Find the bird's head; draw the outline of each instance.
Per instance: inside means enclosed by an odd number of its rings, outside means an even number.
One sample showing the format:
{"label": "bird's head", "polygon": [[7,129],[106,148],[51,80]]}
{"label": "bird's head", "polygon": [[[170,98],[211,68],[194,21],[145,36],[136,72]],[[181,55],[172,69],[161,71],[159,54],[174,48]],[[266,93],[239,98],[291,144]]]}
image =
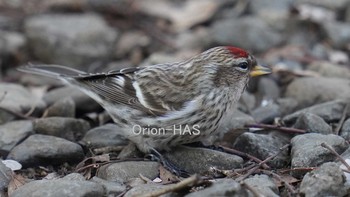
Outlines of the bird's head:
{"label": "bird's head", "polygon": [[245,86],[249,78],[262,75],[271,73],[271,69],[257,64],[257,62],[255,58],[245,50],[236,47],[226,46],[221,46],[210,49],[204,52],[197,57],[195,61],[201,61],[200,65],[203,65],[205,72],[210,73],[215,86],[226,86],[230,87],[234,86],[243,85]]}

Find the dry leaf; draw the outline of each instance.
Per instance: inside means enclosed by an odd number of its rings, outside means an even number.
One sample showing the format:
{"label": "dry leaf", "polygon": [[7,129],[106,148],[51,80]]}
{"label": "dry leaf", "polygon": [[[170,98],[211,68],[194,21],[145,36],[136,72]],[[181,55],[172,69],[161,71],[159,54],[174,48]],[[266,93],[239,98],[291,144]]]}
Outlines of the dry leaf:
{"label": "dry leaf", "polygon": [[[296,183],[300,181],[300,180],[295,178],[292,176],[288,174],[280,174],[279,176],[285,181],[290,184]],[[277,187],[280,187],[284,185],[280,180],[273,177],[273,179]]]}
{"label": "dry leaf", "polygon": [[13,173],[12,178],[9,184],[8,189],[8,196],[11,196],[12,193],[20,187],[28,182],[23,176],[19,174]]}
{"label": "dry leaf", "polygon": [[178,177],[174,175],[166,169],[161,165],[159,167],[159,174],[160,172],[159,176],[162,181],[163,184],[167,184],[177,182],[179,181],[179,178]]}

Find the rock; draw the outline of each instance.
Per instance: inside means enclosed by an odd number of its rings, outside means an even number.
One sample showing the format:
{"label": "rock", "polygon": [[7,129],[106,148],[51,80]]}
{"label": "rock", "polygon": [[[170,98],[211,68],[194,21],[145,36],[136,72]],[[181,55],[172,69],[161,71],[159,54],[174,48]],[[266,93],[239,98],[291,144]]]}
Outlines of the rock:
{"label": "rock", "polygon": [[[319,43],[323,35],[321,33],[321,28],[319,25],[315,25],[315,22],[312,21],[307,19],[303,19],[299,17],[289,17],[285,22],[288,24],[284,30],[285,37],[284,37],[287,43],[285,44],[289,45],[302,47],[307,48],[316,44]],[[313,29],[310,29],[310,26],[313,26]]]}
{"label": "rock", "polygon": [[[4,58],[6,58],[1,61],[7,60],[5,59],[10,57],[8,56],[18,56],[15,58],[21,58],[21,56],[20,54],[24,53],[25,45],[26,45],[26,41],[25,37],[21,34],[16,32],[4,31],[0,30],[0,57]],[[0,19],[1,21],[1,17]]]}
{"label": "rock", "polygon": [[270,103],[264,106],[261,106],[252,111],[251,115],[252,115],[256,122],[263,123],[271,123],[273,122],[275,118],[280,117],[281,115],[280,109],[278,105],[273,103]]}
{"label": "rock", "polygon": [[8,14],[2,13],[0,16],[0,29],[3,30],[10,30],[8,31],[14,30],[14,31],[19,29],[21,25],[20,26],[20,21],[22,21],[18,19],[7,15]]}
{"label": "rock", "polygon": [[98,174],[97,176],[108,181],[116,181],[122,183],[129,181],[130,179],[139,177],[140,175],[141,174],[146,177],[152,180],[157,177],[159,172],[158,171],[159,165],[157,162],[137,161],[127,161],[125,162],[121,162],[109,164],[103,166],[99,169]]}
{"label": "rock", "polygon": [[345,177],[343,171],[339,167],[339,165],[333,162],[322,164],[319,168],[307,173],[304,177],[300,185],[300,191],[301,195],[306,196],[314,197],[323,196],[345,196],[349,194],[349,185],[345,185]]}
{"label": "rock", "polygon": [[268,176],[264,174],[260,175],[255,175],[251,177],[244,180],[244,183],[250,186],[255,189],[258,193],[264,196],[274,197],[278,197],[279,195],[278,196],[279,191],[278,188],[272,179]]}
{"label": "rock", "polygon": [[[162,190],[167,188],[173,186],[173,184],[165,185],[156,184],[150,183],[151,184],[146,184],[138,185],[129,190],[124,196],[125,197],[133,197],[140,196],[154,192],[158,190]],[[178,196],[173,192],[169,192],[171,193],[167,193],[160,196],[164,197],[169,197]]]}
{"label": "rock", "polygon": [[82,119],[67,118],[61,117],[49,117],[47,118],[42,118],[34,120],[33,125],[34,131],[39,134],[43,134],[48,135],[59,137],[72,141],[75,141],[75,139],[80,139],[90,128],[90,123]]}
{"label": "rock", "polygon": [[21,163],[25,167],[36,165],[43,165],[49,163],[54,165],[59,164],[66,162],[76,162],[82,160],[84,156],[83,149],[79,145],[61,138],[37,134],[36,135],[32,135],[20,144],[16,146],[12,149],[6,159],[12,159],[17,161]]}
{"label": "rock", "polygon": [[129,54],[134,50],[137,48],[144,48],[150,45],[151,40],[144,32],[140,31],[129,31],[121,35],[117,44],[116,45],[116,56],[119,57],[124,57]]}
{"label": "rock", "polygon": [[276,100],[276,103],[279,107],[281,115],[281,117],[283,117],[294,112],[295,112],[296,108],[297,110],[298,103],[295,99],[291,98],[280,98]]}
{"label": "rock", "polygon": [[93,128],[87,132],[81,141],[87,146],[91,148],[98,148],[112,146],[118,146],[127,145],[129,140],[125,139],[125,138],[121,132],[121,131],[120,127],[114,124],[107,124],[102,126]]}
{"label": "rock", "polygon": [[220,134],[219,140],[222,141],[228,142],[230,144],[240,135],[246,130],[242,130],[247,124],[251,124],[255,123],[255,120],[251,116],[244,113],[236,109],[230,117],[230,120],[228,124],[224,127],[219,129],[220,133],[219,136]]}
{"label": "rock", "polygon": [[[233,148],[243,152],[254,156],[262,160],[263,160],[272,155],[278,152],[280,152],[280,148],[289,143],[289,137],[283,135],[278,133],[261,134],[246,132],[239,136],[235,141],[233,145]],[[278,156],[276,156],[273,160],[269,162],[269,165],[277,168],[284,167],[288,164],[289,160],[288,153],[288,149],[284,149]]]}
{"label": "rock", "polygon": [[249,9],[253,14],[258,16],[266,22],[272,28],[280,31],[286,28],[286,19],[288,19],[289,14],[290,4],[294,1],[290,0],[285,1],[271,0],[253,0],[249,5]]}
{"label": "rock", "polygon": [[176,6],[174,6],[173,2],[148,0],[144,0],[139,2],[138,3],[138,11],[145,14],[146,16],[149,15],[158,18],[165,19],[171,21],[172,27],[171,29],[176,32],[181,32],[191,28],[191,27],[199,25],[204,23],[210,20],[216,12],[226,1],[214,1],[210,0],[200,1],[185,1],[177,2]]}
{"label": "rock", "polygon": [[9,184],[12,179],[12,170],[4,165],[2,162],[1,158],[0,161],[0,196],[6,192]]}
{"label": "rock", "polygon": [[78,173],[72,173],[65,176],[66,177],[61,178],[61,180],[74,181],[85,181],[85,177],[82,175]]}
{"label": "rock", "polygon": [[319,104],[306,108],[302,109],[284,117],[283,116],[283,121],[288,124],[292,124],[296,121],[298,117],[305,113],[310,113],[321,117],[324,121],[329,122],[333,122],[339,120],[342,116],[342,114],[346,104],[346,102],[342,100],[334,100],[336,101],[331,101]]}
{"label": "rock", "polygon": [[178,49],[192,49],[196,50],[200,49],[209,48],[212,41],[209,39],[207,38],[210,38],[209,31],[207,28],[199,27],[193,30],[189,30],[179,33],[177,37],[176,42],[174,43]]}
{"label": "rock", "polygon": [[344,78],[350,79],[350,69],[346,67],[328,62],[314,61],[314,62],[309,65],[308,65],[307,69],[313,71],[314,71],[325,77]]}
{"label": "rock", "polygon": [[81,91],[74,87],[70,86],[65,86],[67,87],[63,87],[55,89],[49,92],[43,96],[43,100],[48,104],[46,105],[51,105],[57,102],[62,99],[71,97],[74,101],[76,108],[77,113],[83,113],[94,112],[98,111],[103,108],[95,101],[87,95]]}
{"label": "rock", "polygon": [[228,196],[237,197],[248,196],[248,191],[242,188],[240,184],[234,180],[232,179],[221,179],[217,181],[216,181],[210,186],[202,190],[185,195],[185,197],[202,197],[221,196]]}
{"label": "rock", "polygon": [[[293,137],[291,141],[292,146],[291,153],[291,168],[298,167],[316,167],[326,162],[336,160],[336,156],[327,149],[322,147],[320,143],[325,143],[330,146],[339,153],[341,153],[346,150],[350,145],[341,137],[333,134],[325,135],[320,134],[316,133],[310,133],[306,134],[300,135]],[[293,176],[300,176],[302,172],[297,171],[293,171]]]}
{"label": "rock", "polygon": [[273,100],[273,101],[279,98],[280,98],[280,90],[278,86],[277,82],[271,79],[266,77],[261,77],[263,78],[260,78],[257,89],[258,90],[258,94],[265,100]]}
{"label": "rock", "polygon": [[350,28],[348,23],[339,22],[333,21],[328,21],[330,22],[326,22],[322,23],[324,30],[328,36],[333,47],[334,46],[336,48],[341,48],[339,49],[347,48],[350,41]]}
{"label": "rock", "polygon": [[320,0],[316,1],[312,0],[298,0],[294,2],[298,4],[308,4],[316,6],[323,7],[334,10],[342,9],[348,2],[347,0],[340,0],[336,1],[328,0]]}
{"label": "rock", "polygon": [[[26,89],[22,86],[16,84],[6,83],[2,82],[0,85],[0,97],[3,98],[0,103],[0,107],[7,109],[8,109],[15,112],[26,113],[34,107],[35,107],[36,111],[42,111],[45,106],[45,104],[42,100],[37,98],[33,95]],[[10,121],[14,119],[13,115],[3,110],[0,110],[0,124]]]}
{"label": "rock", "polygon": [[245,113],[249,113],[250,112],[254,109],[256,104],[256,100],[255,96],[248,92],[249,91],[244,91],[243,94],[242,94],[238,104],[239,104],[237,108],[241,111]]}
{"label": "rock", "polygon": [[37,15],[26,20],[24,26],[26,35],[28,39],[29,47],[37,58],[42,61],[49,63],[53,63],[83,68],[95,61],[100,60],[104,60],[111,56],[112,49],[116,40],[117,36],[116,30],[109,27],[101,17],[93,14],[66,14],[53,14]]}
{"label": "rock", "polygon": [[38,180],[30,182],[20,187],[12,193],[11,197],[34,196],[59,197],[61,196],[72,197],[81,197],[104,196],[105,192],[103,186],[97,183],[89,181],[66,180],[63,178],[56,180]]}
{"label": "rock", "polygon": [[195,148],[183,146],[180,146],[170,152],[165,153],[164,156],[172,163],[179,168],[188,172],[192,174],[198,173],[199,174],[208,173],[212,167],[219,169],[231,169],[239,167],[243,163],[243,159],[241,157],[213,150],[206,148]]}
{"label": "rock", "polygon": [[0,153],[3,155],[7,155],[12,148],[18,143],[25,138],[30,135],[33,134],[33,130],[32,121],[24,120],[20,121],[14,121],[6,123],[7,124],[0,125]]}
{"label": "rock", "polygon": [[120,159],[137,158],[143,157],[144,156],[144,152],[143,154],[136,146],[135,143],[131,142],[129,142],[128,145],[123,148],[120,153],[119,153],[117,158]]}
{"label": "rock", "polygon": [[281,35],[271,29],[262,19],[254,17],[242,17],[238,19],[225,19],[217,22],[212,26],[211,33],[214,44],[220,44],[238,46],[252,51],[261,52],[268,50],[268,49],[277,45],[282,41]]}
{"label": "rock", "polygon": [[332,78],[320,77],[316,78],[310,77],[303,78],[298,78],[288,85],[285,95],[286,97],[290,97],[296,99],[298,103],[300,108],[303,107],[307,107],[319,103],[335,100],[335,99],[350,98],[350,79]]}
{"label": "rock", "polygon": [[306,130],[306,131],[314,133],[327,134],[332,134],[332,128],[320,117],[316,115],[309,113],[305,113],[300,116],[299,117],[293,127],[295,128],[302,129]]}
{"label": "rock", "polygon": [[107,181],[103,179],[99,178],[95,176],[90,180],[93,182],[95,182],[103,186],[105,191],[106,196],[110,196],[110,197],[114,196],[118,196],[119,195],[125,191],[127,190],[126,186],[114,181]]}
{"label": "rock", "polygon": [[278,0],[253,0],[249,7],[251,12],[254,14],[257,14],[263,16],[264,14],[264,13],[281,11],[285,12],[287,14],[290,7],[290,5],[293,1],[292,0],[282,1],[282,2]]}
{"label": "rock", "polygon": [[76,108],[74,100],[70,97],[67,97],[57,101],[47,109],[46,117],[52,117],[56,116],[63,117],[75,117],[75,113]]}
{"label": "rock", "polygon": [[340,132],[340,136],[342,136],[345,140],[349,141],[350,139],[350,118],[348,119],[344,122],[344,123]]}

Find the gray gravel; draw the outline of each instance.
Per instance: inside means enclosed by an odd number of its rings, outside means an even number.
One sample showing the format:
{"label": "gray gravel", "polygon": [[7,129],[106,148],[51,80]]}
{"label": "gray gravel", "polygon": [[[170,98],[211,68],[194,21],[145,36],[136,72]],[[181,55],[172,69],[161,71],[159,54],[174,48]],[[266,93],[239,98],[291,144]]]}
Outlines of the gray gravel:
{"label": "gray gravel", "polygon": [[117,31],[109,27],[106,23],[100,16],[93,14],[47,14],[30,17],[25,22],[25,32],[29,42],[29,46],[35,56],[42,61],[58,64],[67,65],[83,68],[83,67],[92,62],[101,59],[108,58],[111,54],[114,44],[117,38]]}
{"label": "gray gravel", "polygon": [[303,195],[312,197],[323,196],[345,196],[349,193],[350,187],[346,182],[344,174],[342,170],[340,169],[338,164],[331,162],[322,164],[318,169],[317,169],[310,172],[305,175],[301,183],[300,188],[300,193]]}
{"label": "gray gravel", "polygon": [[[333,134],[325,135],[314,133],[308,133],[310,134],[305,134],[294,137],[291,141],[292,146],[291,153],[291,167],[316,167],[326,162],[335,160],[336,156],[327,149],[322,147],[320,143],[325,143],[330,146],[336,151],[340,154],[346,150],[350,145],[341,137]],[[295,171],[292,173],[296,176],[300,175],[301,171]]]}
{"label": "gray gravel", "polygon": [[[179,147],[160,152],[178,168],[207,177],[206,181],[167,193],[161,196],[257,196],[254,191],[265,196],[294,196],[282,181],[271,175],[253,173],[243,179],[244,184],[234,181],[250,172],[243,170],[257,163],[244,154],[245,152],[263,160],[278,152],[283,145],[290,144],[289,148],[267,163],[271,170],[292,185],[299,196],[350,196],[349,181],[339,168],[341,164],[334,154],[319,145],[324,142],[331,146],[345,159],[350,160],[350,111],[344,111],[350,100],[350,0],[274,0],[222,1],[212,0],[198,1],[146,0],[133,2],[117,0],[85,1],[78,3],[71,1],[3,0],[1,4],[0,23],[0,159],[12,159],[22,164],[22,169],[13,172],[0,164],[0,197],[13,196],[109,196],[137,196],[171,188],[177,183],[164,183],[170,180],[162,171],[159,163],[148,161],[135,145],[129,142],[119,126],[114,124],[109,116],[96,101],[77,89],[67,86],[61,81],[18,72],[15,68],[29,64],[61,64],[93,73],[154,64],[183,61],[213,46],[231,45],[245,49],[255,57],[258,64],[270,66],[274,72],[270,75],[251,78],[235,110],[228,111],[226,124],[221,126],[216,134],[202,141],[206,145],[220,145],[244,151],[239,156],[205,148]],[[291,129],[263,129],[247,128],[248,124],[264,124],[306,130],[305,134],[293,133]],[[11,194],[15,182],[10,183],[10,179],[19,180],[26,183]],[[287,174],[280,172],[281,168],[292,170]],[[315,167],[311,172],[303,168]],[[102,162],[99,154],[104,154]]]}
{"label": "gray gravel", "polygon": [[81,160],[84,156],[82,148],[77,144],[58,137],[36,134],[29,137],[21,143],[12,149],[6,159],[11,159],[15,160],[19,162],[24,166],[43,165],[49,163],[57,164],[61,164],[65,162],[76,162]]}

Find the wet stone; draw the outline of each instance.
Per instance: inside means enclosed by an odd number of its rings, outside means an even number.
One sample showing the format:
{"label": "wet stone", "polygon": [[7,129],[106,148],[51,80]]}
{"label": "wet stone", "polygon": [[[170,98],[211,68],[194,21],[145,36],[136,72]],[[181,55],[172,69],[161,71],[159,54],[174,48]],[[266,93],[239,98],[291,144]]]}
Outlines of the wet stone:
{"label": "wet stone", "polygon": [[[42,100],[37,98],[26,89],[22,86],[16,84],[6,83],[1,83],[0,86],[0,97],[4,97],[3,98],[0,103],[0,106],[6,109],[8,109],[15,112],[26,113],[34,107],[35,111],[34,112],[38,111],[42,111],[46,105],[45,104]],[[0,110],[0,124],[13,120],[15,117],[11,114],[3,110]]]}
{"label": "wet stone", "polygon": [[350,118],[348,119],[344,122],[344,123],[340,132],[340,136],[341,136],[345,139],[349,141],[350,139]]}
{"label": "wet stone", "polygon": [[43,118],[37,119],[33,122],[33,126],[36,133],[55,136],[57,137],[61,137],[63,138],[71,141],[75,141],[75,139],[79,139],[90,129],[90,125],[87,121],[80,119],[69,118],[59,117],[50,117],[46,118]]}
{"label": "wet stone", "polygon": [[13,192],[12,197],[33,196],[59,197],[63,196],[70,197],[87,197],[100,196],[104,196],[105,192],[103,186],[100,184],[89,181],[67,180],[66,181],[64,178],[56,180],[39,180],[30,182],[22,186]]}
{"label": "wet stone", "polygon": [[[234,143],[233,148],[243,152],[247,153],[256,157],[263,160],[270,156],[278,152],[280,152],[280,148],[289,143],[289,137],[285,135],[278,133],[273,132],[268,134],[259,134],[247,132],[239,136]],[[287,149],[282,152],[267,164],[277,168],[286,166],[289,161],[288,153]]]}
{"label": "wet stone", "polygon": [[130,179],[139,177],[140,175],[141,174],[146,177],[152,180],[157,177],[159,172],[158,171],[159,165],[157,162],[137,161],[127,161],[125,162],[121,162],[109,164],[105,165],[100,168],[97,176],[100,178],[110,181],[116,181],[122,183],[129,181]]}
{"label": "wet stone", "polygon": [[6,155],[15,145],[28,136],[32,134],[33,134],[33,130],[32,121],[26,120],[21,120],[19,121],[15,121],[9,122],[0,126],[0,154]]}
{"label": "wet stone", "polygon": [[309,132],[325,134],[330,134],[332,133],[332,129],[330,125],[329,125],[320,117],[311,113],[304,113],[299,117],[293,127],[295,128],[302,129],[303,129]]}
{"label": "wet stone", "polygon": [[27,18],[24,23],[24,28],[26,36],[28,40],[28,44],[34,56],[40,60],[45,62],[54,63],[62,65],[68,65],[83,68],[92,62],[110,57],[112,49],[117,38],[117,31],[107,25],[105,21],[100,16],[93,14],[51,14],[37,15]]}
{"label": "wet stone", "polygon": [[6,159],[12,159],[17,161],[21,163],[25,167],[36,165],[43,165],[48,163],[53,164],[61,164],[65,162],[77,162],[82,160],[84,156],[83,149],[79,145],[61,138],[50,136],[36,134],[29,137],[21,143],[12,149]]}
{"label": "wet stone", "polygon": [[214,167],[218,169],[231,169],[239,167],[243,163],[243,159],[241,157],[213,150],[206,148],[197,148],[182,146],[178,146],[170,152],[165,153],[164,156],[177,167],[188,172],[192,174],[198,173],[199,174],[206,173],[210,172],[210,168]]}
{"label": "wet stone", "polygon": [[278,195],[279,193],[278,188],[275,183],[269,176],[263,174],[261,175],[255,175],[244,180],[244,182],[252,187],[259,193],[265,196],[273,197],[277,197],[280,195]]}
{"label": "wet stone", "polygon": [[346,104],[346,101],[342,100],[334,100],[336,101],[331,101],[319,104],[314,105],[297,111],[291,114],[287,115],[282,119],[285,123],[289,124],[293,124],[301,115],[305,113],[309,113],[314,114],[322,118],[324,121],[329,122],[333,122],[339,120],[342,116],[342,114]]}
{"label": "wet stone", "polygon": [[271,103],[268,104],[264,106],[261,106],[252,111],[252,115],[256,122],[263,123],[269,123],[273,122],[275,118],[280,117],[281,113],[280,111],[280,107],[277,104]]}
{"label": "wet stone", "polygon": [[3,164],[1,158],[0,160],[0,196],[5,193],[12,178],[12,170],[9,168],[4,165],[6,164]]}
{"label": "wet stone", "polygon": [[48,104],[46,105],[52,105],[57,102],[63,99],[68,98],[72,98],[75,104],[77,113],[81,113],[96,112],[100,110],[101,106],[95,101],[87,95],[78,89],[74,87],[68,86],[64,86],[66,87],[57,88],[53,90],[50,91],[43,96],[43,100]]}
{"label": "wet stone", "polygon": [[293,98],[297,100],[299,107],[307,107],[313,105],[317,103],[322,103],[338,99],[343,99],[350,98],[350,80],[348,79],[337,78],[319,77],[316,79],[312,77],[306,77],[304,78],[298,78],[289,84],[286,90],[285,96]]}
{"label": "wet stone", "polygon": [[232,179],[221,179],[216,181],[212,184],[212,185],[202,190],[188,194],[186,197],[202,197],[221,196],[228,196],[237,197],[248,196],[248,194],[249,194],[247,190],[243,189],[239,183]]}
{"label": "wet stone", "polygon": [[300,185],[300,193],[305,196],[315,197],[322,196],[347,196],[350,188],[348,184],[346,184],[346,180],[343,172],[340,168],[339,165],[333,162],[322,164],[319,168],[307,173],[304,177]]}
{"label": "wet stone", "polygon": [[107,124],[102,126],[96,127],[86,132],[86,133],[82,140],[81,140],[83,144],[91,148],[96,148],[112,146],[118,146],[127,145],[128,141],[121,132],[121,131],[120,127],[115,124]]}
{"label": "wet stone", "polygon": [[63,117],[75,117],[76,109],[75,103],[73,99],[71,97],[67,97],[57,101],[47,109],[46,113],[46,117],[56,117],[54,116]]}
{"label": "wet stone", "polygon": [[[342,137],[332,134],[326,135],[315,133],[310,133],[306,134],[300,135],[293,137],[291,141],[292,146],[291,153],[291,168],[298,167],[316,167],[326,162],[335,160],[336,156],[327,149],[322,147],[320,143],[325,143],[330,146],[336,151],[340,154],[346,150],[350,146]],[[292,174],[294,176],[299,176],[303,175],[303,172],[293,171]]]}
{"label": "wet stone", "polygon": [[103,186],[105,190],[106,195],[109,196],[117,196],[119,195],[127,189],[126,186],[120,183],[113,181],[109,181],[99,178],[95,176],[90,180],[93,182],[95,182]]}

